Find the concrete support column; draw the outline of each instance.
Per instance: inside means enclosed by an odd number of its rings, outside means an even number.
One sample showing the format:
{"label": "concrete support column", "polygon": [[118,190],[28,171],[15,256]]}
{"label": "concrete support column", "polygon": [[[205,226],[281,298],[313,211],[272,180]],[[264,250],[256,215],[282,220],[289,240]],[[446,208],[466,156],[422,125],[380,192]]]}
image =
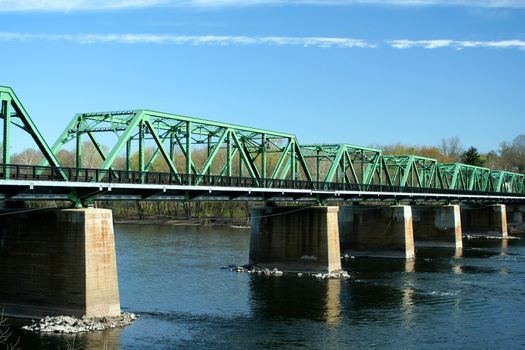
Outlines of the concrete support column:
{"label": "concrete support column", "polygon": [[463,232],[476,235],[491,235],[506,238],[508,235],[506,209],[505,205],[497,204],[481,207],[461,207],[461,221]]}
{"label": "concrete support column", "polygon": [[250,249],[250,263],[257,264],[289,272],[331,272],[341,270],[338,222],[338,207],[312,207],[303,209],[296,207],[259,207],[252,210]]}
{"label": "concrete support column", "polygon": [[47,210],[16,213],[0,216],[0,305],[6,315],[36,319],[49,315],[66,315],[96,317],[115,316],[120,314],[120,308],[112,215],[111,210],[101,209],[67,209],[63,210]]}
{"label": "concrete support column", "polygon": [[374,208],[363,206],[345,206],[340,208],[339,223],[342,245],[343,250],[357,256],[384,257],[405,258],[409,259],[414,257],[415,253],[412,220],[412,211],[410,206],[400,205],[395,206]]}
{"label": "concrete support column", "polygon": [[445,205],[443,206],[415,206],[412,208],[413,212],[413,226],[415,243],[417,247],[443,247],[459,249],[463,247],[462,240],[461,214],[459,205]]}

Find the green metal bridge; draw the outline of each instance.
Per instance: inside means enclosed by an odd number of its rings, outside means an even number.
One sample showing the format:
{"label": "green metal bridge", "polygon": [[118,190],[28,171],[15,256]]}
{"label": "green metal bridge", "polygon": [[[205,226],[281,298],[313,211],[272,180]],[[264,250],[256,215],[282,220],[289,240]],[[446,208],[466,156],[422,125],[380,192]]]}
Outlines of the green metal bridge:
{"label": "green metal bridge", "polygon": [[[2,163],[0,167],[0,197],[4,200],[71,200],[78,206],[87,205],[96,200],[208,200],[212,199],[289,200],[314,200],[320,203],[329,200],[440,200],[447,201],[472,200],[496,202],[525,202],[525,175],[456,163],[443,164],[434,159],[410,155],[399,156],[385,155],[381,150],[348,144],[322,145],[301,145],[295,135],[148,110],[136,110],[77,114],[50,148],[12,89],[0,86],[1,117],[3,121]],[[12,164],[10,151],[12,127],[20,128],[31,136],[43,156],[43,161],[37,165]],[[100,165],[95,168],[86,168],[83,144],[92,144]],[[60,163],[58,155],[61,151],[73,147],[75,151],[75,165],[67,167]]]}

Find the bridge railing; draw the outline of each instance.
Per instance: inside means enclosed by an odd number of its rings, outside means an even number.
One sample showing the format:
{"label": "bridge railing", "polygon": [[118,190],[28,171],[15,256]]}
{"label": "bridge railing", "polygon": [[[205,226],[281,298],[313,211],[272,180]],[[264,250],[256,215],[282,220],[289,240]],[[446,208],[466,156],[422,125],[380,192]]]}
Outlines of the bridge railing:
{"label": "bridge railing", "polygon": [[[523,197],[525,194],[461,190],[455,190],[439,188],[429,188],[370,184],[366,185],[360,184],[281,179],[257,179],[250,177],[223,176],[209,175],[179,174],[155,172],[146,172],[119,170],[109,170],[85,168],[81,169],[32,165],[11,165],[0,164],[0,180],[20,180],[62,182],[77,182],[110,183],[144,185],[178,185],[183,186],[212,187],[253,188],[268,188],[292,190],[310,190],[332,192],[339,192],[350,191],[364,193],[368,193],[372,196],[376,193],[391,193],[403,195],[422,194],[478,195],[485,196],[503,195],[513,197]],[[64,173],[68,180],[64,180]]]}

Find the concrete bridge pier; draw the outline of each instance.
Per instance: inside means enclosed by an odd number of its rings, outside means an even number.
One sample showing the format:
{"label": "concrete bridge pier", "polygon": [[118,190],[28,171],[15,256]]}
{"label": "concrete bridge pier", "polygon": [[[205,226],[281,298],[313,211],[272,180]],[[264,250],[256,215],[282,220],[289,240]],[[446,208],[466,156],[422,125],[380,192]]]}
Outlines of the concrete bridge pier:
{"label": "concrete bridge pier", "polygon": [[496,204],[492,205],[476,207],[461,207],[461,223],[464,233],[476,235],[490,235],[504,238],[508,237],[506,206],[501,204]]}
{"label": "concrete bridge pier", "polygon": [[442,247],[460,249],[463,247],[462,240],[461,214],[459,205],[445,205],[441,206],[412,206],[413,218],[413,224],[414,236],[416,247]]}
{"label": "concrete bridge pier", "polygon": [[412,207],[404,205],[396,205],[388,207],[346,206],[340,207],[339,224],[341,241],[343,251],[348,252],[353,255],[358,256],[403,258],[412,259],[415,255],[414,239],[412,221]]}
{"label": "concrete bridge pier", "polygon": [[120,314],[120,308],[112,214],[110,209],[88,209],[38,210],[15,213],[16,210],[4,211],[0,219],[0,309],[4,309],[4,315],[37,319],[44,316],[65,315],[96,317],[115,316]]}
{"label": "concrete bridge pier", "polygon": [[250,263],[277,269],[288,272],[332,272],[341,270],[341,266],[338,223],[338,207],[285,207],[267,206],[252,209],[250,249]]}

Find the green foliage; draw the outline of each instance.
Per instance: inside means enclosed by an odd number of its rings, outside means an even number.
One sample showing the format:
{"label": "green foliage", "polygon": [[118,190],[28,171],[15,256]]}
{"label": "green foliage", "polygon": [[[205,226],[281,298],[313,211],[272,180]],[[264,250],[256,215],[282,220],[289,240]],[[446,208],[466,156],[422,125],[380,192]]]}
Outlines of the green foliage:
{"label": "green foliage", "polygon": [[463,154],[462,159],[462,163],[469,165],[478,166],[480,167],[484,165],[484,162],[478,152],[477,148],[476,148],[472,146]]}

